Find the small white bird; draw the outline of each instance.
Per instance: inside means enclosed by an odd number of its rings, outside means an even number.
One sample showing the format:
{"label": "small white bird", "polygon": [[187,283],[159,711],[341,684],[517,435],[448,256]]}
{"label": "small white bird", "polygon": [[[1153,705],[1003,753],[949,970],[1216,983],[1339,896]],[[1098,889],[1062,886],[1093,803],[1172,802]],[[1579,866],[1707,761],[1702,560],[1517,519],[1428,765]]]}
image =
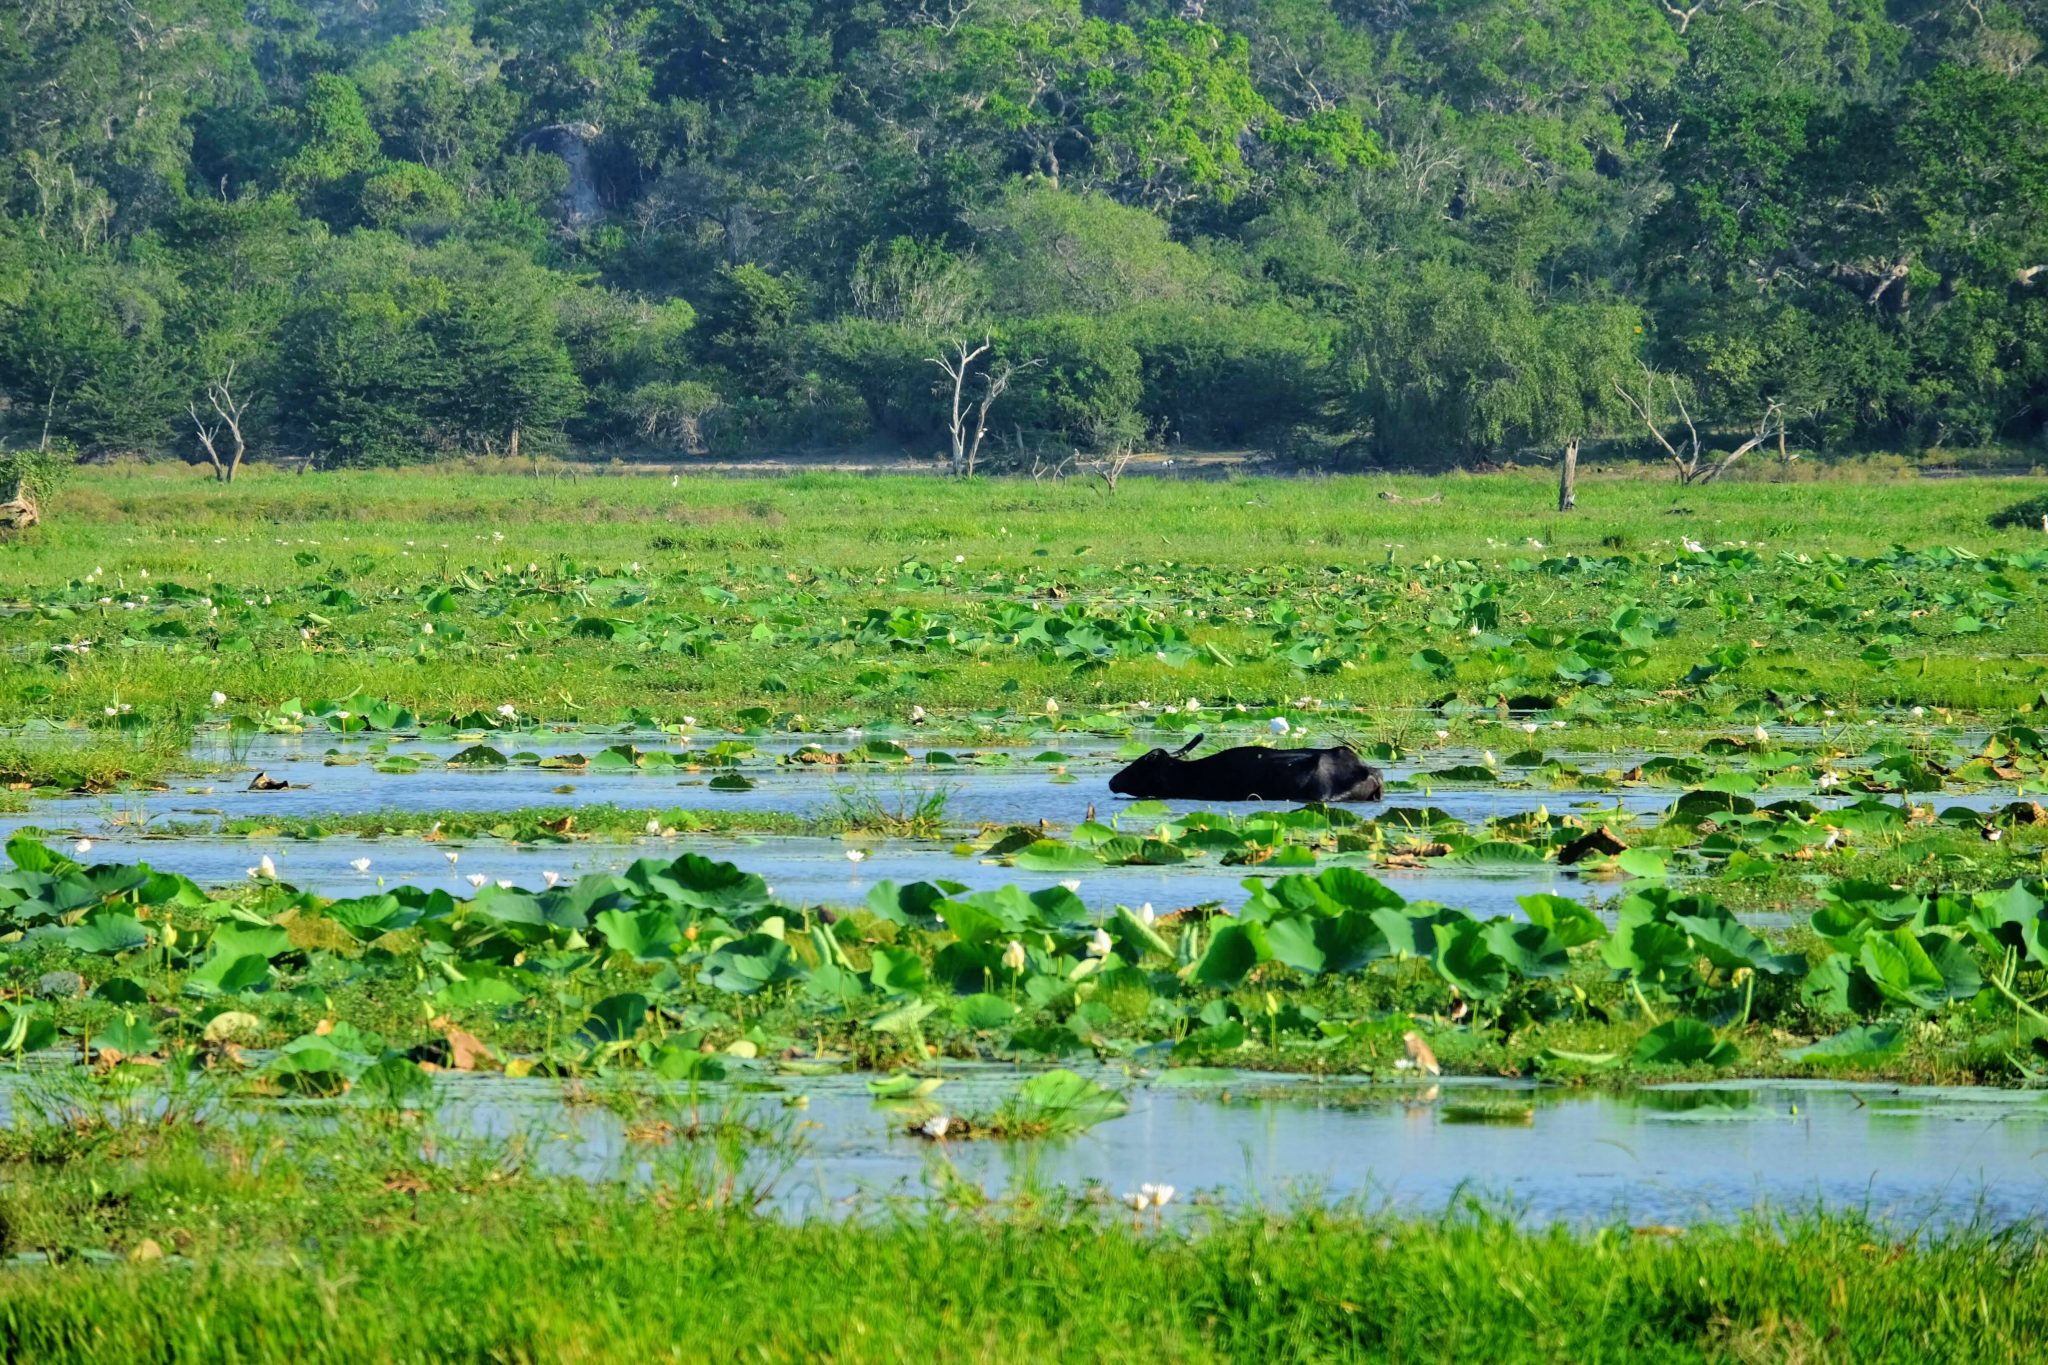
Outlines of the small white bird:
{"label": "small white bird", "polygon": [[1269,720],[1268,727],[1271,734],[1278,737],[1285,737],[1292,728],[1290,722],[1284,717],[1274,717]]}

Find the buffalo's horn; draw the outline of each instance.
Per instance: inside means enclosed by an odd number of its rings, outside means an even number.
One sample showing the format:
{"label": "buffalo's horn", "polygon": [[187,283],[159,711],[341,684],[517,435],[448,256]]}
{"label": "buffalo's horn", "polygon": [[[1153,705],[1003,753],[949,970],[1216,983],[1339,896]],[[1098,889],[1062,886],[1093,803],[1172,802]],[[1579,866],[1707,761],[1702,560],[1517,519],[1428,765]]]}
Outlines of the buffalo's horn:
{"label": "buffalo's horn", "polygon": [[1196,736],[1178,749],[1172,752],[1171,756],[1177,758],[1184,757],[1200,745],[1205,740],[1206,735],[1199,732]]}

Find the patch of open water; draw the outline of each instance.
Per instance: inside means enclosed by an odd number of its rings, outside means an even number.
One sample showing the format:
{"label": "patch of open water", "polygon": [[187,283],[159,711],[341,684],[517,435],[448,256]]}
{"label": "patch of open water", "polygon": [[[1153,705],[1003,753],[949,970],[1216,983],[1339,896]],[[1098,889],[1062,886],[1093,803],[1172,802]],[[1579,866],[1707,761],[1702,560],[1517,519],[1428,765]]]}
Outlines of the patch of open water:
{"label": "patch of open water", "polygon": [[[767,1208],[782,1217],[845,1216],[892,1197],[922,1197],[962,1179],[995,1197],[1028,1186],[1117,1195],[1147,1181],[1177,1186],[1179,1216],[1202,1196],[1232,1206],[1353,1198],[1427,1216],[1475,1195],[1529,1223],[1605,1221],[1676,1225],[1731,1219],[1756,1207],[1861,1210],[1903,1231],[1972,1221],[2011,1226],[2048,1217],[2048,1100],[2023,1091],[1754,1080],[1601,1094],[1474,1080],[1424,1087],[1218,1072],[1190,1085],[1131,1083],[1101,1070],[1096,1076],[1128,1092],[1130,1111],[1073,1137],[1026,1142],[932,1142],[909,1134],[906,1114],[872,1098],[862,1076],[792,1077],[657,1090],[652,1116],[680,1123],[740,1105],[764,1123],[791,1122],[799,1143],[786,1151],[764,1146],[748,1158],[747,1176],[773,1184]],[[538,1169],[597,1180],[660,1181],[681,1149],[635,1139],[632,1123],[605,1105],[565,1103],[559,1081],[474,1074],[436,1076],[436,1139],[511,1152]],[[1026,1073],[986,1064],[948,1068],[932,1101],[953,1114],[991,1111]],[[0,1072],[0,1122],[10,1122],[39,1067]],[[320,1127],[335,1101],[289,1107],[310,1129],[302,1151],[317,1153]],[[258,1101],[247,1112],[279,1112]]]}

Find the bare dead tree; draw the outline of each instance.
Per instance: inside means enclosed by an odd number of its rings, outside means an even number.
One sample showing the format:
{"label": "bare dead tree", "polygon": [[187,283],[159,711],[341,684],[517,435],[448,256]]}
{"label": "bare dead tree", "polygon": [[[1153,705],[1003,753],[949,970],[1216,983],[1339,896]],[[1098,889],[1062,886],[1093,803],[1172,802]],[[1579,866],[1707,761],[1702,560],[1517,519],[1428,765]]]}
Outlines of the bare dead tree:
{"label": "bare dead tree", "polygon": [[1119,444],[1107,452],[1081,465],[1104,482],[1106,491],[1114,495],[1122,477],[1136,455],[1135,447],[1128,444]]}
{"label": "bare dead tree", "polygon": [[[211,421],[201,413],[196,402],[188,404],[199,442],[213,468],[217,481],[230,483],[234,481],[246,452],[244,421],[248,405],[247,398],[237,399],[234,394],[235,364],[230,362],[221,378],[208,382],[205,395],[212,413]],[[231,448],[228,458],[223,459],[220,448],[223,431]]]}
{"label": "bare dead tree", "polygon": [[[1743,457],[1775,437],[1779,438],[1782,458],[1786,418],[1783,406],[1777,399],[1769,399],[1752,435],[1726,454],[1710,458],[1705,450],[1703,439],[1689,411],[1676,376],[1659,376],[1646,365],[1644,369],[1645,387],[1640,400],[1616,380],[1614,386],[1670,460],[1682,485],[1703,484],[1714,481]],[[1668,435],[1657,413],[1658,382],[1661,377],[1685,429],[1682,438],[1675,431]]]}
{"label": "bare dead tree", "polygon": [[981,392],[977,400],[967,395],[967,380],[978,359],[991,351],[992,342],[986,339],[972,348],[966,341],[954,342],[951,356],[945,353],[929,358],[951,382],[951,399],[948,423],[950,443],[949,472],[957,477],[971,477],[976,469],[981,445],[986,436],[989,412],[1020,374],[1042,363],[1036,357],[1020,362],[1003,359],[992,362],[980,371]]}
{"label": "bare dead tree", "polygon": [[[948,472],[956,476],[964,475],[967,464],[967,434],[968,416],[963,400],[967,377],[977,359],[990,350],[992,344],[986,340],[971,349],[965,341],[954,343],[954,354],[950,356],[944,352],[928,360],[939,367],[951,382],[951,399],[949,420],[950,452]],[[979,434],[974,439],[978,445]]]}

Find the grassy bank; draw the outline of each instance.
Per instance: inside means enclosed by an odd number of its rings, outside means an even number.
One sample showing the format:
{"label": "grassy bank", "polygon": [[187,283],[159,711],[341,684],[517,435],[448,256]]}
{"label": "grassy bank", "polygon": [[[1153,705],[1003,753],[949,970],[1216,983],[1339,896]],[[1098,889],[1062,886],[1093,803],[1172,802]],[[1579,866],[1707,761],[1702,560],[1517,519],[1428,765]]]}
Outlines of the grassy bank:
{"label": "grassy bank", "polygon": [[1586,725],[1697,728],[1700,717],[1771,696],[1857,708],[1912,703],[1993,712],[2036,701],[2046,675],[2026,657],[2048,651],[2048,617],[2032,562],[1989,565],[1971,556],[2032,554],[2038,531],[1989,531],[1985,517],[2030,488],[2026,480],[1678,487],[1646,477],[1591,481],[1577,514],[1555,514],[1540,472],[1445,478],[1138,482],[1111,495],[1085,485],[806,474],[780,479],[541,479],[457,474],[254,476],[230,489],[155,468],[84,475],[45,527],[0,547],[0,579],[20,612],[0,619],[0,718],[185,728],[235,715],[262,725],[290,698],[357,709],[381,699],[438,718],[516,705],[521,715],[555,720],[681,719],[736,723],[755,706],[775,725],[849,725],[926,708],[997,715],[1154,703],[1343,699],[1375,715],[1453,697],[1472,708],[1533,694]]}
{"label": "grassy bank", "polygon": [[334,1131],[166,1125],[11,1135],[0,1171],[0,1249],[16,1259],[0,1272],[0,1358],[43,1362],[471,1360],[1046,1360],[1939,1361],[2033,1359],[2048,1322],[2048,1250],[2033,1232],[1909,1234],[1838,1214],[1700,1228],[1521,1229],[1475,1208],[1414,1220],[1349,1208],[1224,1214],[1174,1206],[1167,1221],[1035,1196],[978,1208],[938,1206],[793,1226],[735,1208],[698,1156],[656,1148],[651,1183],[635,1189],[533,1175],[508,1153],[435,1147],[403,1121],[356,1117]]}

